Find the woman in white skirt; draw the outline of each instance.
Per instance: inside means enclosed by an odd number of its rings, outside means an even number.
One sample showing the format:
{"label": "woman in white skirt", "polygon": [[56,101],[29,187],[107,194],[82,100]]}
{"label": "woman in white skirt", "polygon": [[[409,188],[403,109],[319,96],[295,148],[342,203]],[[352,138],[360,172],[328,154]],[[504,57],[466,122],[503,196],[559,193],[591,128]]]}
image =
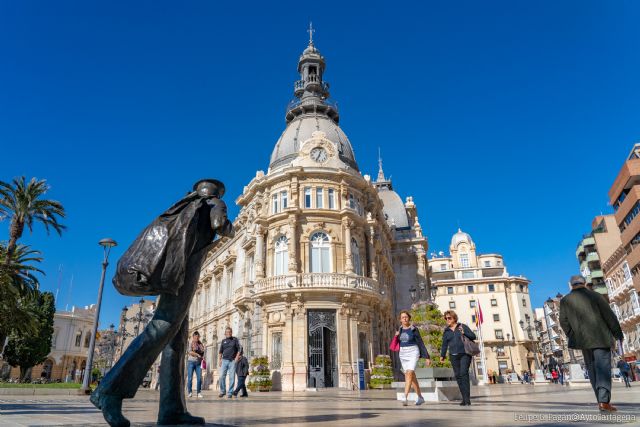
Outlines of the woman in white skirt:
{"label": "woman in white skirt", "polygon": [[400,343],[400,347],[399,356],[405,377],[405,398],[403,402],[403,406],[408,406],[408,395],[412,385],[418,397],[414,405],[422,405],[424,401],[415,372],[417,363],[420,358],[425,358],[427,367],[431,365],[430,357],[421,337],[419,329],[410,323],[411,317],[409,311],[403,310],[400,314],[401,327],[396,333]]}

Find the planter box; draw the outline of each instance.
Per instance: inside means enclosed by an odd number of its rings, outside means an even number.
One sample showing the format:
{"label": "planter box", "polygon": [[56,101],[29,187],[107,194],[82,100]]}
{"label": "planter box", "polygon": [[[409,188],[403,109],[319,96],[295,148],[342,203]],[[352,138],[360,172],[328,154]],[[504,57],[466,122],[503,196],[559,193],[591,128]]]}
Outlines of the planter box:
{"label": "planter box", "polygon": [[455,375],[453,369],[454,368],[433,367],[428,368],[417,368],[415,372],[418,379],[426,379],[447,380],[454,379]]}
{"label": "planter box", "polygon": [[380,389],[382,390],[391,389],[393,388],[391,384],[377,384],[375,385],[369,384],[369,388],[372,389]]}

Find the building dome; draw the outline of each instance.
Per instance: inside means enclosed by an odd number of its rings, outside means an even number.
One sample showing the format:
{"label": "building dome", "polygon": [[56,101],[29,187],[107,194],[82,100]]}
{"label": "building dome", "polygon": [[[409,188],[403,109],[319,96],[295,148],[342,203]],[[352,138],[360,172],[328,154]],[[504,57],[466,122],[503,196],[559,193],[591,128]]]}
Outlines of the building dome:
{"label": "building dome", "polygon": [[456,247],[461,243],[465,242],[471,246],[473,246],[473,241],[471,237],[468,233],[462,232],[460,228],[459,228],[457,233],[453,235],[451,242],[451,247]]}
{"label": "building dome", "polygon": [[409,220],[405,207],[400,196],[389,187],[378,188],[378,194],[383,203],[383,211],[388,224],[393,225],[397,228],[406,228],[410,227]]}
{"label": "building dome", "polygon": [[312,137],[312,133],[316,131],[320,131],[325,133],[327,139],[334,143],[340,159],[347,164],[357,170],[353,149],[349,140],[338,124],[326,115],[317,113],[299,115],[289,123],[277,142],[272,153],[269,167],[272,169],[287,165],[298,156],[299,151],[303,143]]}

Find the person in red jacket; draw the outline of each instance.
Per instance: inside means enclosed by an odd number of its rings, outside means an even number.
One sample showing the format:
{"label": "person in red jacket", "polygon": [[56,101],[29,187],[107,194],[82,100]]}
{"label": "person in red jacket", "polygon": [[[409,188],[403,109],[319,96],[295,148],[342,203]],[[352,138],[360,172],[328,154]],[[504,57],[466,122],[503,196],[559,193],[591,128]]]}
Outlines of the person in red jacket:
{"label": "person in red jacket", "polygon": [[552,382],[556,384],[558,383],[558,379],[559,375],[557,370],[555,369],[553,369],[551,374],[552,376]]}

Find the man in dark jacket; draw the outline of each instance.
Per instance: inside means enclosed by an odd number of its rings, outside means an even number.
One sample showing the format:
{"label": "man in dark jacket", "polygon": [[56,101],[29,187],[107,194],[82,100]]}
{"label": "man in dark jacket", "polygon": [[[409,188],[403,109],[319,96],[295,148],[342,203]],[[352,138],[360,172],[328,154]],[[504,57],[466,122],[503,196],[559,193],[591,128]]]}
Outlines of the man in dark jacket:
{"label": "man in dark jacket", "polygon": [[629,378],[631,373],[631,368],[628,362],[621,358],[620,358],[616,365],[619,370],[620,370],[620,374],[624,381],[626,387],[631,387]]}
{"label": "man in dark jacket", "polygon": [[236,374],[238,378],[238,383],[236,388],[233,394],[236,398],[240,391],[242,391],[241,397],[248,397],[246,385],[246,379],[249,373],[249,364],[247,358],[243,355],[243,351],[241,349],[238,360],[236,363]]}
{"label": "man in dark jacket", "polygon": [[590,381],[596,396],[601,411],[610,412],[618,410],[610,403],[611,393],[611,350],[615,340],[623,341],[623,334],[618,320],[606,301],[600,294],[586,288],[584,277],[577,275],[570,278],[571,292],[560,300],[560,324],[568,338],[568,347],[582,350]]}

